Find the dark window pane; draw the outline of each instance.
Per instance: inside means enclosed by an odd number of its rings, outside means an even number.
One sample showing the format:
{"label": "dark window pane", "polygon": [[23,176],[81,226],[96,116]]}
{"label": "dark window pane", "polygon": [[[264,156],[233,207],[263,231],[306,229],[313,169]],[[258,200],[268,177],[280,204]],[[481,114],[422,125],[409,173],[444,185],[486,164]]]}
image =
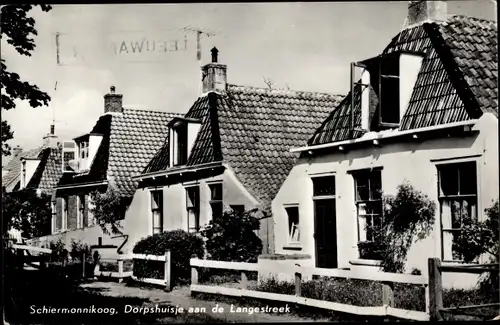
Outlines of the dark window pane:
{"label": "dark window pane", "polygon": [[372,171],[370,174],[370,199],[372,200],[376,200],[381,198],[382,197],[381,178],[381,172],[379,171]]}
{"label": "dark window pane", "polygon": [[452,224],[452,229],[461,228],[461,218],[462,214],[461,205],[461,201],[457,200],[453,200],[451,203],[451,208]]}
{"label": "dark window pane", "polygon": [[441,195],[447,196],[450,195],[459,195],[458,180],[458,168],[454,165],[450,165],[439,168],[439,179],[441,191]]}
{"label": "dark window pane", "polygon": [[244,205],[230,205],[231,208],[235,213],[240,214],[244,213],[245,209]]}
{"label": "dark window pane", "polygon": [[286,210],[288,216],[289,232],[291,232],[293,224],[294,225],[298,225],[299,223],[299,211],[298,207],[287,207]]}
{"label": "dark window pane", "polygon": [[316,196],[335,195],[335,176],[327,176],[323,177],[318,177],[312,178],[313,184],[313,195]]}
{"label": "dark window pane", "polygon": [[222,202],[215,202],[217,203],[212,203],[210,204],[212,211],[212,217],[214,218],[222,216],[223,210],[223,206]]}
{"label": "dark window pane", "polygon": [[211,193],[211,200],[222,200],[223,198],[222,184],[212,184],[214,185],[209,185],[209,186]]}
{"label": "dark window pane", "polygon": [[460,190],[460,194],[463,195],[472,194],[476,194],[477,192],[476,166],[474,161],[473,163],[467,163],[460,166],[458,170],[459,176]]}
{"label": "dark window pane", "polygon": [[199,188],[197,187],[188,187],[190,188],[186,188],[187,200],[187,208],[196,208],[200,205],[198,204],[199,200]]}
{"label": "dark window pane", "polygon": [[399,123],[400,119],[399,102],[399,78],[382,78],[381,94],[381,121],[384,123]]}

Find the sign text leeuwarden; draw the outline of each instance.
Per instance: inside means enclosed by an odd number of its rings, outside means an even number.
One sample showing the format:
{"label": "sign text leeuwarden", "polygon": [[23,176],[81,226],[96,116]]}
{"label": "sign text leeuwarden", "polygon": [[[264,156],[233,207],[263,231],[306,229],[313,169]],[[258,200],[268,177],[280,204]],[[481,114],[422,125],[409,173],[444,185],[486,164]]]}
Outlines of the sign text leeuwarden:
{"label": "sign text leeuwarden", "polygon": [[114,54],[120,56],[134,54],[145,54],[162,53],[187,51],[188,47],[188,41],[186,37],[182,40],[159,40],[149,39],[144,37],[140,39],[134,40],[123,40],[114,43]]}

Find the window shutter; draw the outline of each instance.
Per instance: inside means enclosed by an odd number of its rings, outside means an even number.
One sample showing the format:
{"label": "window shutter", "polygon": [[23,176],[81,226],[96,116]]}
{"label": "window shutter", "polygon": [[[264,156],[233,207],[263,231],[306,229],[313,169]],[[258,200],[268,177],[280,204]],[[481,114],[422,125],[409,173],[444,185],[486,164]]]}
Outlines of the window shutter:
{"label": "window shutter", "polygon": [[64,141],[63,143],[62,154],[62,168],[63,173],[73,172],[77,172],[78,170],[78,163],[77,159],[78,153],[78,149],[77,144],[73,141]]}

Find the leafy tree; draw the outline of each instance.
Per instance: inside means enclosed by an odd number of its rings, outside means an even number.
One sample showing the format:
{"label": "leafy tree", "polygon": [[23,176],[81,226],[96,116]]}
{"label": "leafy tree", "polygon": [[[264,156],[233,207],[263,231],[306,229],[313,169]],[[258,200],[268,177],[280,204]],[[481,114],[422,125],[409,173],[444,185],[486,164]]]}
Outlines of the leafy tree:
{"label": "leafy tree", "polygon": [[247,262],[256,262],[258,257],[262,251],[262,242],[255,232],[260,226],[259,220],[254,216],[258,209],[254,209],[247,212],[225,211],[222,216],[213,218],[202,230],[201,234],[206,240],[206,247],[209,259],[224,261]]}
{"label": "leafy tree", "polygon": [[[35,19],[26,15],[35,6],[27,4],[21,5],[6,5],[1,8],[1,29],[0,38],[5,38],[10,45],[21,55],[30,56],[35,47],[33,36],[38,34],[35,28]],[[20,76],[16,73],[8,71],[7,66],[4,59],[1,59],[1,97],[2,109],[8,110],[16,108],[15,99],[24,100],[28,100],[32,107],[37,107],[49,104],[50,98],[48,94],[42,91],[35,85],[21,81]],[[10,155],[10,147],[6,142],[13,138],[13,133],[7,121],[2,120],[1,127],[2,155],[6,156]],[[43,11],[47,12],[51,10],[51,5],[39,5]]]}
{"label": "leafy tree", "polygon": [[50,234],[51,230],[51,219],[52,215],[51,208],[51,197],[43,193],[39,195],[34,190],[28,189],[7,193],[3,193],[2,198],[3,235],[6,236],[7,231],[12,228],[20,230],[22,236],[27,238],[38,237]]}
{"label": "leafy tree", "polygon": [[113,187],[109,187],[107,191],[103,193],[95,191],[90,194],[93,206],[90,210],[90,212],[94,217],[97,223],[106,234],[122,234],[121,229],[120,220],[123,220],[130,202],[131,198],[119,195]]}

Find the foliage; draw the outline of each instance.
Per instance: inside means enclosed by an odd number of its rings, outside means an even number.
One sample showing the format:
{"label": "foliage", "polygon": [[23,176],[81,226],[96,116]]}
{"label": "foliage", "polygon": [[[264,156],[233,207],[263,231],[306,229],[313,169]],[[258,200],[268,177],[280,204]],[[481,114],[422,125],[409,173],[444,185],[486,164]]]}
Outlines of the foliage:
{"label": "foliage", "polygon": [[[190,259],[194,256],[199,258],[203,258],[204,252],[203,243],[203,239],[196,234],[191,233],[181,230],[174,230],[156,234],[140,240],[133,249],[133,253],[139,254],[158,255],[164,255],[167,250],[171,250],[171,270],[172,274],[171,278],[173,281],[186,280],[190,278]],[[134,275],[140,278],[164,278],[164,271],[163,262],[152,261],[134,260]]]}
{"label": "foliage", "polygon": [[51,207],[51,198],[49,195],[42,193],[39,196],[34,190],[28,189],[8,193],[4,192],[2,196],[3,235],[5,236],[7,231],[12,228],[20,230],[22,236],[27,238],[38,237],[50,234],[51,230],[51,220],[52,216]]}
{"label": "foliage", "polygon": [[67,260],[68,255],[68,251],[66,250],[64,242],[59,238],[58,240],[50,242],[49,247],[52,251],[51,256],[51,260],[54,262],[62,262],[66,260]]}
{"label": "foliage", "polygon": [[201,235],[205,238],[207,251],[209,259],[221,261],[250,262],[257,262],[257,257],[262,253],[262,242],[255,232],[260,226],[259,220],[254,216],[258,209],[254,209],[246,212],[229,211],[225,211],[222,216],[213,218],[202,230]]}
{"label": "foliage", "polygon": [[[35,21],[32,17],[28,17],[27,14],[33,7],[33,5],[24,4],[22,5],[6,5],[1,8],[1,29],[0,38],[5,39],[19,54],[29,56],[36,46],[32,36],[37,35],[37,31],[35,28]],[[8,110],[16,108],[15,99],[25,100],[29,101],[30,106],[35,107],[48,105],[51,97],[46,93],[41,91],[37,86],[20,80],[20,76],[16,73],[8,71],[5,60],[1,58],[1,95],[2,109]],[[5,142],[13,138],[13,132],[9,124],[3,120],[1,129],[2,155],[6,156],[10,155],[10,146]],[[51,6],[41,4],[40,7],[43,11],[47,12],[51,10]]]}
{"label": "foliage", "polygon": [[415,189],[407,180],[398,186],[396,195],[386,195],[383,197],[384,205],[384,213],[380,229],[373,230],[375,244],[372,254],[378,257],[381,261],[381,269],[386,272],[403,273],[405,269],[405,264],[407,256],[407,252],[415,240],[421,240],[428,236],[432,230],[435,219],[435,204],[427,195],[420,191]]}
{"label": "foliage", "polygon": [[[490,263],[499,263],[499,200],[497,199],[490,208],[484,209],[487,217],[485,221],[480,221],[470,216],[462,216],[462,231],[455,238],[455,248],[459,254],[463,257],[464,262],[469,263],[475,260],[481,255],[486,253],[490,255]],[[480,288],[493,296],[498,297],[499,280],[499,276],[498,272],[488,272],[481,277],[480,282]]]}
{"label": "foliage", "polygon": [[91,207],[89,212],[94,216],[96,222],[101,228],[105,234],[122,234],[120,229],[121,227],[119,221],[124,219],[129,203],[130,198],[121,196],[110,186],[107,191],[103,193],[96,191],[90,193],[92,204],[93,202],[93,207]]}
{"label": "foliage", "polygon": [[77,261],[82,262],[83,260],[83,254],[85,254],[85,261],[88,262],[92,262],[93,260],[90,247],[85,243],[84,243],[79,240],[78,241],[72,240],[71,243],[71,248],[70,255],[73,261]]}

